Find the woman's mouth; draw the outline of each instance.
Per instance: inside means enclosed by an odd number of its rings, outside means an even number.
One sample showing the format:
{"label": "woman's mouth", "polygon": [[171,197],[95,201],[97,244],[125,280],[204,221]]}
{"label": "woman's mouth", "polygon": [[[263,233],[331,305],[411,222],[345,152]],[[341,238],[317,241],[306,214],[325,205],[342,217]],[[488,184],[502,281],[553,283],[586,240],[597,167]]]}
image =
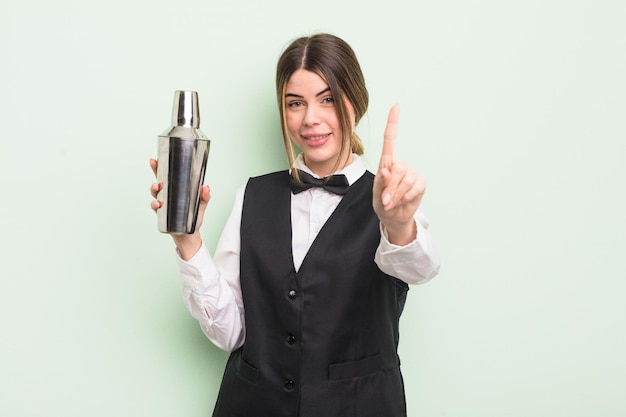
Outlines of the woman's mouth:
{"label": "woman's mouth", "polygon": [[306,143],[310,146],[320,146],[324,144],[330,138],[331,134],[324,134],[322,135],[304,135],[302,136]]}

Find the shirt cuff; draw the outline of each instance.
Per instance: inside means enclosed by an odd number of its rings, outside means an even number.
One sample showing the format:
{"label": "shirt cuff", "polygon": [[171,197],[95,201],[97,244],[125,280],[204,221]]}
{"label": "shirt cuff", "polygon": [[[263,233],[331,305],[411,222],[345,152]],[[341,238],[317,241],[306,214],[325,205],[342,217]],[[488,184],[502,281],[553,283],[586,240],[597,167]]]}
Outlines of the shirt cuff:
{"label": "shirt cuff", "polygon": [[425,227],[421,222],[417,221],[417,236],[415,240],[404,246],[396,245],[389,242],[386,231],[380,226],[381,237],[380,242],[375,255],[375,261],[381,270],[387,274],[395,277],[409,284],[419,284],[427,282],[437,274],[438,270],[438,261],[431,259],[433,250],[429,238],[428,232]]}
{"label": "shirt cuff", "polygon": [[406,245],[397,245],[390,242],[388,236],[387,230],[380,223],[379,225],[381,237],[380,248],[380,253],[383,255],[389,254],[395,252],[410,252],[413,256],[417,253],[419,257],[426,252],[427,247],[427,239],[425,239],[426,230],[419,221],[416,221],[417,231],[416,239]]}
{"label": "shirt cuff", "polygon": [[218,284],[218,280],[219,274],[216,265],[203,241],[202,245],[196,254],[187,261],[183,260],[178,250],[176,250],[176,255],[178,260],[179,268],[184,288],[193,292],[205,294],[213,287]]}

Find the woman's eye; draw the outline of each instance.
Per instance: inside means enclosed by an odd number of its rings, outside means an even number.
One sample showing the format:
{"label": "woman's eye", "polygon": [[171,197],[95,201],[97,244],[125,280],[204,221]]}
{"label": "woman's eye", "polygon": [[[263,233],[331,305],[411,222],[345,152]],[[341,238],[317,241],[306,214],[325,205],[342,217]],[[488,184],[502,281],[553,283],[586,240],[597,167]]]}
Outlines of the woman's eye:
{"label": "woman's eye", "polygon": [[330,104],[334,103],[334,101],[333,97],[327,97],[323,98],[322,102],[326,104]]}
{"label": "woman's eye", "polygon": [[290,102],[286,105],[290,108],[294,108],[302,106],[302,102],[296,101],[292,101],[294,102]]}

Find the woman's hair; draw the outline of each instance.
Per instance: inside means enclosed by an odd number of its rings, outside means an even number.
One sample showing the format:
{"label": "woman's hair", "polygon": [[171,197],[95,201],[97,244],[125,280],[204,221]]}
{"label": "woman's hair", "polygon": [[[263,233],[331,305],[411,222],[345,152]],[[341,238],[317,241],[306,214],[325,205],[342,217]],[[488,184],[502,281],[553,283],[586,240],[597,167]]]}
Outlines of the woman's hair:
{"label": "woman's hair", "polygon": [[363,154],[364,150],[361,140],[353,131],[353,126],[344,99],[348,99],[354,110],[355,126],[367,111],[369,98],[364,79],[359,63],[353,50],[345,41],[331,34],[322,33],[307,37],[301,37],[293,41],[284,51],[278,61],[276,76],[276,89],[285,149],[290,167],[292,166],[296,156],[296,151],[287,129],[285,110],[285,91],[287,83],[292,74],[301,68],[318,74],[328,85],[331,93],[335,100],[335,106],[342,129],[342,147],[338,164],[348,158],[350,153]]}

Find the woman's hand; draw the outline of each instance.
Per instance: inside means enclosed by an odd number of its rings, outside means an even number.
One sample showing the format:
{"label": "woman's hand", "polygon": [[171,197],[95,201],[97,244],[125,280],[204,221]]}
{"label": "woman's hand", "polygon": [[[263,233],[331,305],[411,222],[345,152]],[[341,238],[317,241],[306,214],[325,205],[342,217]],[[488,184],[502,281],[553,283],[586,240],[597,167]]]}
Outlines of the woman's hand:
{"label": "woman's hand", "polygon": [[[151,194],[154,199],[151,203],[151,207],[156,213],[163,205],[162,201],[157,200],[157,195],[159,191],[163,188],[163,183],[152,183],[150,188]],[[156,178],[158,166],[158,161],[152,158],[149,160],[150,166]]]}
{"label": "woman's hand", "polygon": [[373,188],[373,207],[387,233],[390,242],[397,245],[405,245],[416,239],[417,229],[414,216],[420,204],[426,188],[426,181],[421,177],[404,162],[395,161],[394,151],[399,115],[399,107],[396,103],[390,110],[384,136],[383,149],[377,173],[375,177]]}
{"label": "woman's hand", "polygon": [[[202,245],[202,238],[199,231],[202,224],[204,214],[210,198],[210,187],[202,184],[200,191],[200,201],[195,232],[192,234],[173,234],[171,235],[183,260],[188,260],[195,255]],[[150,188],[151,194],[154,199],[151,203],[151,208],[156,212],[163,207],[163,202],[158,200],[157,196],[163,187],[163,183],[153,183]],[[149,162],[155,177],[157,173],[158,161],[151,158]]]}

